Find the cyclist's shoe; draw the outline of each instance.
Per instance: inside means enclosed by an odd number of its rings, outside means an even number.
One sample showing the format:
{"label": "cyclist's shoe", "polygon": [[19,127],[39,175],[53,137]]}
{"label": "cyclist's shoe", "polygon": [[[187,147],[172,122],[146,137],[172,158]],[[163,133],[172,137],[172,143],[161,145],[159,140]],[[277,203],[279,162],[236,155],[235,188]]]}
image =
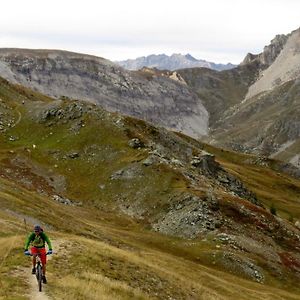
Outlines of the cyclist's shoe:
{"label": "cyclist's shoe", "polygon": [[36,274],[36,268],[34,266],[32,269],[32,274]]}
{"label": "cyclist's shoe", "polygon": [[42,282],[45,284],[47,284],[47,280],[45,275],[43,275],[42,278]]}

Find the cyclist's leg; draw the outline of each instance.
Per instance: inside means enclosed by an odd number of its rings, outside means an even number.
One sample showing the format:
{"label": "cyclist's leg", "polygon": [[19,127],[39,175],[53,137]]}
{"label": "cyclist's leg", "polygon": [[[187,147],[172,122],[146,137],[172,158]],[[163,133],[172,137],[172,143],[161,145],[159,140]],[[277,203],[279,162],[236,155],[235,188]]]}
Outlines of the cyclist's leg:
{"label": "cyclist's leg", "polygon": [[36,255],[33,255],[32,260],[33,267],[35,267],[36,263]]}
{"label": "cyclist's leg", "polygon": [[45,276],[46,274],[46,266],[44,263],[42,266],[43,275]]}
{"label": "cyclist's leg", "polygon": [[47,274],[46,273],[46,261],[47,263],[46,249],[44,248],[40,249],[39,248],[39,252],[42,264],[43,275]]}
{"label": "cyclist's leg", "polygon": [[36,247],[31,247],[30,251],[32,256],[33,256],[32,259],[32,263],[34,269],[36,265],[36,257],[38,253],[38,251]]}

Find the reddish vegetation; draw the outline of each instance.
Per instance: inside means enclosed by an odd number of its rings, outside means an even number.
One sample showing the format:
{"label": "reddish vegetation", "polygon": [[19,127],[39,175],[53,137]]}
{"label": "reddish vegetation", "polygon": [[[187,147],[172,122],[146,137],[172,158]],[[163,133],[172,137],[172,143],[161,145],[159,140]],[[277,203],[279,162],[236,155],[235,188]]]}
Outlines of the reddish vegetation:
{"label": "reddish vegetation", "polygon": [[280,252],[282,253],[278,253],[278,254],[280,257],[282,264],[288,268],[294,271],[296,271],[300,272],[300,260],[291,255],[290,253],[286,252]]}
{"label": "reddish vegetation", "polygon": [[[9,159],[3,159],[1,162],[2,166],[6,166],[0,169],[0,176],[3,178],[17,182],[21,186],[27,189],[28,190],[34,191],[38,188],[48,193],[48,194],[52,194],[53,193],[53,189],[52,189],[44,178],[35,174],[31,172],[30,168],[23,166],[21,167],[13,165]],[[21,180],[25,178],[26,178],[27,184]]]}

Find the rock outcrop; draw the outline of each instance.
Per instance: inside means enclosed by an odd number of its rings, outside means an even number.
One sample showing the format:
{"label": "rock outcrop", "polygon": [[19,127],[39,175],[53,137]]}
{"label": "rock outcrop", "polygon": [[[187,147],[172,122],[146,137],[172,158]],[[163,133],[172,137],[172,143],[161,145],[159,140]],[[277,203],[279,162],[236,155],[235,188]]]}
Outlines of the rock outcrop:
{"label": "rock outcrop", "polygon": [[274,39],[272,40],[271,41],[269,45],[265,46],[263,52],[259,54],[256,54],[248,53],[241,64],[242,65],[248,64],[254,62],[255,60],[259,62],[262,68],[266,68],[270,66],[275,60],[281,51],[284,47],[290,35],[286,35],[282,34],[280,35],[276,35]]}

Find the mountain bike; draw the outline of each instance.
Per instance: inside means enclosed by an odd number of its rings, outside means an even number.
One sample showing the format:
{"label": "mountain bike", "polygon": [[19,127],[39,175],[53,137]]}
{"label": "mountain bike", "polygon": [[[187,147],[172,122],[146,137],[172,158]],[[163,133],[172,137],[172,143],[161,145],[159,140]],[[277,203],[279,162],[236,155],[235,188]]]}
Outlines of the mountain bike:
{"label": "mountain bike", "polygon": [[[39,292],[42,292],[42,281],[43,275],[42,264],[40,256],[40,254],[39,253],[36,257],[36,277],[38,285]],[[45,254],[48,255],[49,255],[49,253]],[[33,256],[31,253],[30,256]]]}

